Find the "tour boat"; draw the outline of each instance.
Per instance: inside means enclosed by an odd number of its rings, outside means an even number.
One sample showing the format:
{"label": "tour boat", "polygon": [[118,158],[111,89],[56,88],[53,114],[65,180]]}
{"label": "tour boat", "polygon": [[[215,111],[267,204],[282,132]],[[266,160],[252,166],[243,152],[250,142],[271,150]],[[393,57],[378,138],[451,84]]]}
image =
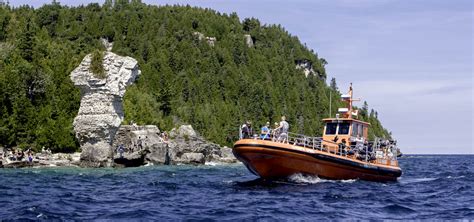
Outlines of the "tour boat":
{"label": "tour boat", "polygon": [[325,125],[322,137],[313,137],[291,133],[284,134],[279,136],[273,135],[263,139],[258,135],[254,135],[250,138],[241,137],[233,146],[233,154],[254,174],[265,179],[278,179],[287,178],[293,174],[313,175],[320,178],[338,180],[357,179],[373,181],[395,181],[401,176],[402,171],[398,163],[396,141],[376,138],[374,141],[368,142],[368,133],[369,123],[357,119],[358,113],[352,106],[353,101],[360,101],[353,98],[352,84],[347,94],[341,96],[342,100],[346,102],[347,106],[343,108],[339,108],[335,118],[324,118]]}

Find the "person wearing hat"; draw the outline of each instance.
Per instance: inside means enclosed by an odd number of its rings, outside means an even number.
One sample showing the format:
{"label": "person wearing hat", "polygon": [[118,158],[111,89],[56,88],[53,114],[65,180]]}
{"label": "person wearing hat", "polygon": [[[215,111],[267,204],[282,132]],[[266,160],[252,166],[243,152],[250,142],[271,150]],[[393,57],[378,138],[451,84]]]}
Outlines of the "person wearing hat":
{"label": "person wearing hat", "polygon": [[249,121],[245,121],[247,122],[243,124],[241,129],[242,135],[241,137],[245,139],[247,139],[251,137],[252,133],[251,122]]}
{"label": "person wearing hat", "polygon": [[268,121],[261,129],[261,133],[260,138],[263,140],[268,139],[270,136],[270,130],[269,126],[270,124]]}

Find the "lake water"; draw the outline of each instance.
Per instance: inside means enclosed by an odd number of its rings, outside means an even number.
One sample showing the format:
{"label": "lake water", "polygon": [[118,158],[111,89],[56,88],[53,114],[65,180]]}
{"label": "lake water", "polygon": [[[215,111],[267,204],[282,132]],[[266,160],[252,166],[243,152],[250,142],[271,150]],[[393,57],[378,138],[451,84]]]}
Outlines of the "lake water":
{"label": "lake water", "polygon": [[0,169],[0,219],[7,220],[41,219],[46,220],[68,219],[79,220],[102,219],[114,219],[175,220],[179,219],[200,220],[300,220],[345,219],[474,219],[474,155],[410,155],[399,159],[404,174],[397,182],[381,183],[356,180],[336,181],[323,180],[316,177],[294,176],[287,182],[266,182],[258,180],[241,164],[218,166],[152,166],[123,169],[88,169],[66,168],[32,169]]}

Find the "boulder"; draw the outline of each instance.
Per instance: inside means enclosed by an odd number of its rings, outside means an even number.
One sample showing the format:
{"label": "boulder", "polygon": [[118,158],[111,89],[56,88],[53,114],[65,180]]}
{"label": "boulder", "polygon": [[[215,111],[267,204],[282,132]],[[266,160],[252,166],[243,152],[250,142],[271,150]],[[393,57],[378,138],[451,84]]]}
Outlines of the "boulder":
{"label": "boulder", "polygon": [[158,144],[164,142],[160,136],[160,131],[158,127],[154,125],[136,126],[138,125],[121,125],[117,132],[112,146],[116,149],[121,144],[128,150],[138,150],[138,142],[141,141],[143,148],[150,146],[154,144]]}
{"label": "boulder", "polygon": [[157,144],[153,144],[147,149],[151,152],[148,152],[145,158],[145,162],[155,164],[159,164],[161,165],[166,164],[166,165],[170,164],[169,147],[167,143],[159,143]]}
{"label": "boulder", "polygon": [[181,125],[178,129],[174,128],[170,131],[170,137],[173,138],[184,138],[197,137],[198,135],[191,125]]}
{"label": "boulder", "polygon": [[[145,126],[127,125],[122,125],[119,129],[116,135],[113,144],[114,149],[123,143],[125,150],[123,157],[121,159],[115,151],[114,162],[121,165],[130,166],[139,162],[139,156],[144,155],[143,164],[151,164],[155,165],[170,164],[202,164],[206,162],[226,162],[224,163],[237,162],[232,153],[231,149],[226,147],[222,148],[217,144],[207,141],[196,132],[191,125],[182,125],[171,130],[169,134],[171,139],[164,141],[160,136],[160,131],[157,126],[149,125]],[[142,140],[142,148],[136,146],[138,139]]]}
{"label": "boulder", "polygon": [[170,135],[171,139],[168,144],[169,148],[168,151],[168,155],[170,160],[170,164],[183,163],[182,159],[182,155],[186,153],[199,153],[203,155],[206,162],[214,161],[221,162],[236,162],[235,157],[231,153],[231,148],[229,156],[229,148],[225,149],[226,155],[223,160],[222,151],[223,149],[217,144],[210,142],[206,140],[195,132],[191,125],[182,125],[177,129],[175,128],[171,130]]}
{"label": "boulder", "polygon": [[102,79],[94,76],[90,69],[92,54],[87,54],[78,67],[73,70],[70,75],[71,79],[75,86],[79,87],[81,91],[81,102],[78,114],[74,119],[73,125],[76,136],[82,150],[81,157],[81,161],[92,162],[89,164],[81,164],[87,166],[105,166],[108,161],[110,163],[113,154],[111,145],[114,140],[115,135],[124,117],[122,99],[125,93],[127,86],[133,83],[140,74],[137,61],[130,57],[123,57],[110,52],[105,52],[103,60],[103,66],[106,73],[106,77]]}
{"label": "boulder", "polygon": [[204,154],[200,153],[183,153],[176,161],[177,163],[188,164],[204,164],[205,162],[205,158]]}

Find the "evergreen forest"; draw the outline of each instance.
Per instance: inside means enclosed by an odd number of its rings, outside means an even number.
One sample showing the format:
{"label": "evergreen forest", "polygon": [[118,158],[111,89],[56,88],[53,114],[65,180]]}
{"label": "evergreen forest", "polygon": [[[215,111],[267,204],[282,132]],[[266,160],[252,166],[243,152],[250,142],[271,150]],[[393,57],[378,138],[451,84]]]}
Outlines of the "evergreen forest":
{"label": "evergreen forest", "polygon": [[[156,125],[162,130],[169,130],[180,124],[191,124],[203,137],[218,144],[230,146],[238,137],[239,126],[246,120],[251,120],[255,129],[267,122],[277,122],[283,114],[287,117],[292,132],[313,135],[321,135],[323,128],[322,118],[334,116],[338,107],[343,107],[340,96],[346,89],[339,91],[334,78],[329,81],[325,68],[327,61],[279,25],[265,25],[255,18],[239,18],[236,13],[227,14],[208,9],[185,6],[155,6],[145,4],[138,0],[106,0],[104,4],[92,4],[76,7],[64,6],[54,1],[39,8],[27,6],[13,7],[4,2],[0,5],[0,146],[40,149],[45,146],[56,152],[73,152],[79,149],[72,124],[80,105],[80,90],[73,85],[69,75],[87,54],[95,52],[100,55],[104,49],[100,40],[104,38],[114,43],[112,51],[117,54],[136,58],[143,75],[128,89],[124,98],[125,123],[150,124]],[[370,137],[391,137],[390,133],[381,125],[376,112],[365,103],[360,109],[359,119],[371,122]],[[315,75],[305,76],[302,70],[296,68],[296,61],[310,61]],[[196,32],[217,39],[213,45],[198,36]],[[244,37],[248,33],[254,45],[247,45]]]}

